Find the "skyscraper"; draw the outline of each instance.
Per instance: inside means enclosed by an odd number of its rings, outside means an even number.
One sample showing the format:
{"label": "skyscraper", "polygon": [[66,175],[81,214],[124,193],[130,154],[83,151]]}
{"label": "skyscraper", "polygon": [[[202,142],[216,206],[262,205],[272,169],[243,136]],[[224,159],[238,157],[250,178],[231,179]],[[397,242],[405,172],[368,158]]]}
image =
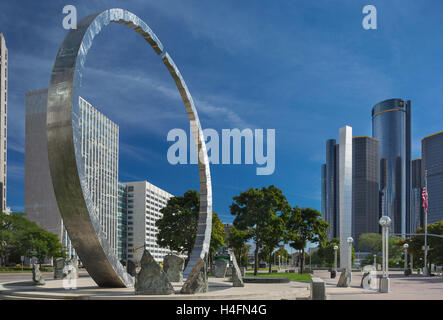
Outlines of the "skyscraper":
{"label": "skyscraper", "polygon": [[8,48],[7,50],[5,39],[2,33],[0,33],[0,195],[1,207],[2,211],[6,211],[6,198],[7,192],[6,188],[7,184],[7,133],[8,93]]}
{"label": "skyscraper", "polygon": [[379,161],[378,157],[379,149],[379,141],[373,138],[364,136],[362,137],[354,137],[352,149],[353,156],[352,173],[352,185],[353,189],[352,202],[352,209],[353,213],[352,222],[352,236],[357,246],[358,244],[359,236],[364,233],[378,233],[379,229]]}
{"label": "skyscraper", "polygon": [[428,213],[427,220],[428,224],[442,220],[443,220],[443,131],[423,138],[422,143],[422,186],[425,186],[424,176],[426,171],[428,196]]}
{"label": "skyscraper", "polygon": [[341,127],[339,132],[340,137],[339,144],[339,159],[338,163],[339,167],[338,181],[339,203],[339,219],[340,249],[340,268],[347,268],[349,259],[350,259],[347,241],[347,238],[352,235],[352,159],[352,128],[349,126]]}
{"label": "skyscraper", "polygon": [[372,108],[372,121],[373,137],[379,140],[379,160],[381,172],[384,176],[380,180],[381,207],[383,215],[388,215],[392,221],[390,232],[403,235],[411,230],[410,211],[411,177],[411,102],[398,99],[390,99],[379,103]]}
{"label": "skyscraper", "polygon": [[322,167],[322,173],[323,177],[322,182],[322,188],[323,192],[322,197],[324,204],[322,208],[324,220],[329,223],[328,234],[328,239],[339,237],[339,221],[338,209],[339,205],[338,200],[338,146],[335,139],[331,139],[326,141],[326,163]]}
{"label": "skyscraper", "polygon": [[96,109],[88,102],[80,97],[79,100],[80,114],[79,125],[81,132],[82,158],[84,162],[86,174],[86,185],[89,192],[90,198],[95,207],[95,211],[101,223],[102,229],[109,243],[114,250],[114,254],[118,255],[118,172],[119,150],[119,127],[103,114]]}
{"label": "skyscraper", "polygon": [[[81,114],[78,124],[82,133],[82,158],[85,164],[86,176],[86,185],[97,215],[100,219],[102,229],[107,236],[108,240],[117,255],[118,245],[118,201],[118,127],[86,101],[81,98],[79,99]],[[58,235],[64,248],[68,251],[68,256],[75,255],[68,236],[63,224],[56,200],[50,174],[47,150],[46,127],[46,107],[48,90],[46,89],[26,93],[25,168],[25,212],[28,218],[48,231]]]}

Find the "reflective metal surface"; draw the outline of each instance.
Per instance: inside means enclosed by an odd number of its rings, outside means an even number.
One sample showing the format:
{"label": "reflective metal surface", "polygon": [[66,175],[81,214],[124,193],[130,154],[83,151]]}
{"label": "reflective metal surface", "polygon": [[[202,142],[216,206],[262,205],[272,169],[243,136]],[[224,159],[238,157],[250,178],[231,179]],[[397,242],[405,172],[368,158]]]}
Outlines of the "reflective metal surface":
{"label": "reflective metal surface", "polygon": [[410,231],[410,203],[411,173],[411,105],[410,101],[404,101],[400,99],[390,99],[379,103],[373,107],[372,111],[373,137],[379,140],[379,156],[380,166],[384,168],[380,185],[382,215],[387,215],[392,219],[393,225],[390,232],[403,234]]}
{"label": "reflective metal surface", "polygon": [[[92,278],[101,287],[133,287],[134,279],[127,273],[114,254],[104,235],[85,181],[85,170],[81,153],[79,119],[79,91],[81,84],[82,70],[94,37],[110,22],[122,23],[138,32],[152,47],[157,54],[163,53],[163,46],[149,27],[140,18],[123,9],[112,9],[88,16],[78,22],[77,29],[69,31],[60,48],[52,71],[50,85],[48,90],[47,123],[48,154],[50,171],[58,206],[70,238],[83,264]],[[212,223],[212,191],[209,165],[203,133],[192,98],[180,73],[169,55],[165,53],[162,58],[177,86],[184,102],[199,153],[200,201],[200,213],[198,230],[195,245],[184,276],[186,276],[200,257],[204,258],[209,248]]]}

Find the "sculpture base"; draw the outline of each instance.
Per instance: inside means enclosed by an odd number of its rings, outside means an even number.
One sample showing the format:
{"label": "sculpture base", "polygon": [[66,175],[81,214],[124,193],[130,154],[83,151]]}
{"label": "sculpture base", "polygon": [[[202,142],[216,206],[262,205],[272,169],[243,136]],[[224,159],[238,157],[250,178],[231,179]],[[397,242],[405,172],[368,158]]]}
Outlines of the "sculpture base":
{"label": "sculpture base", "polygon": [[379,292],[382,293],[389,293],[390,291],[390,279],[388,278],[382,277],[381,279],[380,277]]}

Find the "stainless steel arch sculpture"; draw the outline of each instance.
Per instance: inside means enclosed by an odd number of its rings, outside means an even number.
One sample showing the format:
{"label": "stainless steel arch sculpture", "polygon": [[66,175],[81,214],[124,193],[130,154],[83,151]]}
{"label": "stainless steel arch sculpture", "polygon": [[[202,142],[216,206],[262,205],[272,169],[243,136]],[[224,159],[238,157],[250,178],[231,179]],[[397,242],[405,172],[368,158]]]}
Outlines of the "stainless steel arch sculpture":
{"label": "stainless steel arch sculpture", "polygon": [[197,147],[200,184],[200,210],[197,235],[190,261],[185,271],[185,276],[189,274],[199,260],[205,258],[209,248],[212,223],[212,190],[209,164],[203,132],[201,128],[198,115],[191,95],[177,67],[157,37],[145,22],[132,13],[122,9],[111,9],[85,17],[79,22],[76,29],[69,32],[60,47],[53,68],[48,92],[47,113],[47,136],[49,165],[57,203],[65,225],[72,243],[89,274],[100,287],[133,287],[134,280],[124,269],[112,251],[104,235],[85,182],[85,170],[81,152],[81,140],[79,124],[79,92],[83,68],[87,53],[91,46],[94,38],[105,26],[112,22],[124,24],[134,30],[144,38],[161,58],[175,82],[185,105]]}

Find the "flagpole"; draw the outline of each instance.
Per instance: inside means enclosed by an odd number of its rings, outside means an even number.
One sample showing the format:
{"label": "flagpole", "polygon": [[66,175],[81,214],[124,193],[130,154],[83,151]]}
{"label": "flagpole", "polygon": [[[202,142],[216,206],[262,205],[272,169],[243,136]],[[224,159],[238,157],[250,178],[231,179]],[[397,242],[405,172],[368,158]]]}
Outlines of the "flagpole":
{"label": "flagpole", "polygon": [[[424,276],[428,276],[429,274],[427,266],[427,254],[428,250],[427,243],[427,219],[428,211],[428,207],[427,205],[425,209],[424,222],[425,233],[424,246],[424,263],[423,274]],[[428,170],[425,170],[425,185],[427,197],[429,196],[427,185],[427,176]],[[429,201],[428,198],[427,201]]]}

